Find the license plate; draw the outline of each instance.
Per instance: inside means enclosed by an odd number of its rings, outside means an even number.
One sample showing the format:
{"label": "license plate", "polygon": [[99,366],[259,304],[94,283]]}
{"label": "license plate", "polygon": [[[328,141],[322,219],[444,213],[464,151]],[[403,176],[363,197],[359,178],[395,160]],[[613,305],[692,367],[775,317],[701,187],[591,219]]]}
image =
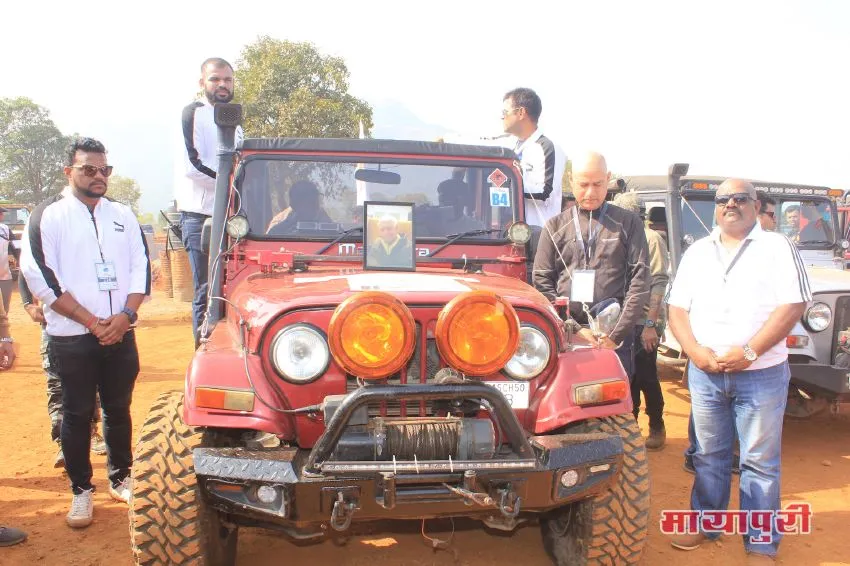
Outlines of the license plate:
{"label": "license plate", "polygon": [[513,409],[527,409],[529,401],[529,383],[525,382],[509,381],[498,382],[486,381],[484,383],[497,389],[503,394]]}

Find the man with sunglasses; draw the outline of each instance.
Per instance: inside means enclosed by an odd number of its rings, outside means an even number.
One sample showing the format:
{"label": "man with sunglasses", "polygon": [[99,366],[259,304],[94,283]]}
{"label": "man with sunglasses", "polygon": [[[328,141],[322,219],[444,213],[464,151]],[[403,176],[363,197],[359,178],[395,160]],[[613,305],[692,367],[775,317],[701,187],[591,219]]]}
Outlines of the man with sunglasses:
{"label": "man with sunglasses", "polygon": [[92,522],[94,489],[90,456],[90,421],[99,393],[106,445],[110,497],[127,503],[133,488],[130,473],[132,459],[130,407],[135,381],[139,371],[139,359],[132,325],[136,322],[138,309],[150,293],[151,271],[145,240],[135,216],[130,207],[105,198],[112,166],[108,165],[104,145],[90,137],[73,140],[68,149],[64,171],[69,185],[63,192],[37,206],[29,219],[22,242],[21,269],[32,293],[44,306],[50,363],[59,376],[62,387],[62,405],[61,444],[73,495],[71,507],[66,519],[70,527],[79,528],[88,526]]}
{"label": "man with sunglasses", "polygon": [[[176,194],[177,209],[181,212],[180,227],[182,242],[187,251],[193,278],[194,293],[192,311],[193,334],[196,348],[201,344],[199,333],[207,303],[207,287],[209,254],[201,245],[201,233],[204,222],[212,216],[215,194],[216,174],[218,167],[218,131],[214,121],[214,105],[229,102],[234,98],[234,85],[233,68],[226,60],[219,58],[209,58],[202,63],[199,85],[203,92],[202,97],[183,108],[181,124],[182,135],[177,169]],[[242,128],[237,128],[237,141],[242,137]]]}
{"label": "man with sunglasses", "polygon": [[[779,511],[780,500],[781,433],[790,377],[785,339],[812,297],[807,274],[795,245],[781,234],[762,230],[757,220],[761,204],[751,183],[728,179],[717,188],[715,218],[717,225],[711,235],[694,243],[684,254],[667,299],[669,327],[689,358],[688,376],[696,451],[693,456],[695,479],[691,494],[691,509],[698,511],[725,511],[729,504],[734,433],[737,429],[740,447],[740,510],[745,511]],[[763,533],[749,521],[745,526],[744,542],[750,563],[773,562],[781,537],[774,525],[768,542],[757,542]],[[720,533],[677,534],[671,541],[674,547],[690,551]]]}
{"label": "man with sunglasses", "polygon": [[776,231],[776,222],[775,215],[776,201],[772,198],[762,191],[758,191],[758,199],[761,205],[758,218],[761,228],[766,231]]}

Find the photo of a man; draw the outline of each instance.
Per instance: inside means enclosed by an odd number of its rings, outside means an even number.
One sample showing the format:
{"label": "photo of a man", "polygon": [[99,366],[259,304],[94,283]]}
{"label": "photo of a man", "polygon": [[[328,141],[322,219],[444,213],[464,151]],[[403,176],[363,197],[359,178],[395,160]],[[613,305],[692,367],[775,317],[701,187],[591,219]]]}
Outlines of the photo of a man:
{"label": "photo of a man", "polygon": [[415,269],[414,253],[412,243],[412,204],[371,203],[367,202],[366,207],[365,239],[367,243],[366,262],[366,268],[397,270],[411,270]]}

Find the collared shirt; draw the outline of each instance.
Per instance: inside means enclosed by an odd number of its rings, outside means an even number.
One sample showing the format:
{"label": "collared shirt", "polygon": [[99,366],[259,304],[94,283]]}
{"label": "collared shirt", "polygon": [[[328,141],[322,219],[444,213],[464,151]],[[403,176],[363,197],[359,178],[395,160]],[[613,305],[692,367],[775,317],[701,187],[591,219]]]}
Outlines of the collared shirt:
{"label": "collared shirt", "polygon": [[393,241],[393,242],[389,244],[381,238],[379,238],[379,242],[382,248],[383,248],[387,255],[391,255],[393,248],[402,240],[398,234]]}
{"label": "collared shirt", "polygon": [[566,165],[566,157],[562,150],[547,137],[538,128],[530,137],[523,141],[513,138],[515,142],[514,149],[520,159],[520,163],[523,174],[525,217],[527,223],[542,227],[547,220],[561,213],[562,195],[562,181]]}
{"label": "collared shirt", "polygon": [[[540,237],[534,263],[533,280],[536,288],[551,301],[559,296],[570,297],[573,271],[587,269],[594,270],[594,304],[609,298],[615,298],[622,306],[621,317],[610,337],[617,344],[645,320],[644,308],[649,299],[650,275],[647,243],[643,224],[637,214],[609,204],[603,218],[599,222],[600,210],[589,212],[584,210],[578,211],[579,227],[575,225],[572,206],[547,222]],[[577,321],[585,321],[581,303],[570,301],[570,315]],[[582,242],[589,247],[589,259],[586,259]],[[582,238],[578,238],[577,229],[581,230]]]}
{"label": "collared shirt", "polygon": [[[214,106],[204,97],[183,108],[181,124],[182,133],[178,160],[175,196],[178,211],[191,212],[212,216],[215,192],[216,173],[218,168],[218,130],[214,120]],[[237,127],[236,139],[238,145],[242,138],[242,127]]]}
{"label": "collared shirt", "polygon": [[[757,222],[745,239],[735,250],[727,251],[721,242],[719,228],[715,228],[710,236],[700,239],[688,248],[681,260],[667,300],[668,304],[688,311],[691,328],[698,343],[711,349],[719,355],[725,354],[730,348],[747,344],[764,325],[771,314],[781,305],[808,302],[813,300],[806,271],[796,247],[784,234],[763,231]],[[756,370],[774,366],[786,360],[788,352],[785,340],[781,340],[761,356],[747,369]]]}
{"label": "collared shirt", "polygon": [[[44,202],[35,208],[28,222],[22,239],[21,270],[32,293],[47,307],[67,291],[86,309],[98,318],[105,318],[121,312],[130,293],[150,295],[151,275],[149,257],[145,239],[135,216],[128,206],[101,197],[92,212],[67,188],[63,193]],[[52,336],[73,336],[88,333],[84,326],[57,313],[53,309],[44,308],[48,334]],[[110,291],[100,290],[97,275],[97,264],[108,262],[114,265],[118,288]]]}

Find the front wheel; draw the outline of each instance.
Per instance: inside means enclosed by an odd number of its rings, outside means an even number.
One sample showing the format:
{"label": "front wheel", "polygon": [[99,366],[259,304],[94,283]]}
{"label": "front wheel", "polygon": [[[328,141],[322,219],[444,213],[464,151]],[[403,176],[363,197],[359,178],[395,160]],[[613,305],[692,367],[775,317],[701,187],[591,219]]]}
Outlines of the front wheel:
{"label": "front wheel", "polygon": [[619,434],[623,441],[624,449],[623,469],[616,483],[606,492],[598,496],[557,509],[542,516],[540,522],[543,541],[546,552],[557,566],[596,564],[615,565],[631,565],[639,562],[646,539],[650,507],[650,490],[649,471],[644,442],[637,423],[631,414],[588,420],[569,428],[569,432]]}
{"label": "front wheel", "polygon": [[233,566],[236,560],[238,530],[222,523],[219,513],[207,505],[197,483],[193,465],[193,449],[203,444],[202,431],[186,426],[182,420],[183,393],[171,392],[161,395],[150,411],[141,431],[132,469],[133,485],[129,511],[130,533],[135,565],[157,565]]}

